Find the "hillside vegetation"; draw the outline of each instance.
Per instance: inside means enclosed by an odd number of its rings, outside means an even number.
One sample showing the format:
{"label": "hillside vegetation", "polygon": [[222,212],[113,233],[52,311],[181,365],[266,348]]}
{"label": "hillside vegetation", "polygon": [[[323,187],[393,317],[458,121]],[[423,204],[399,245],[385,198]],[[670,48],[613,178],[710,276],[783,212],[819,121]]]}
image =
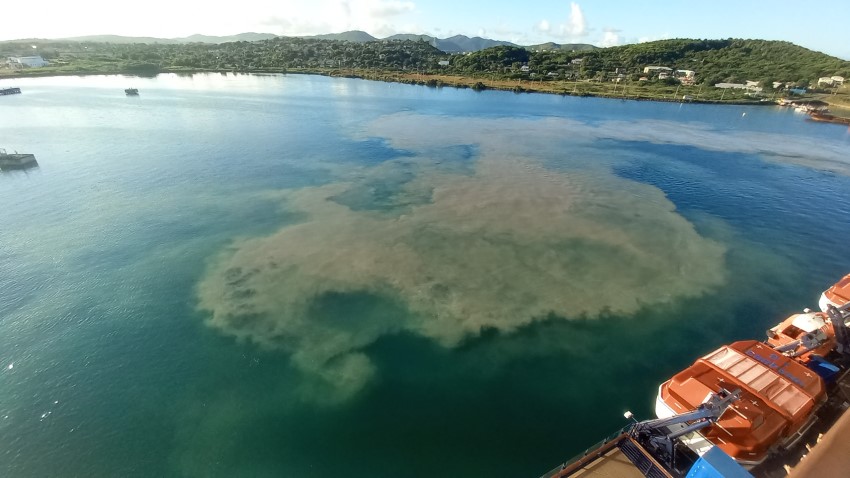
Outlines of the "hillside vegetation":
{"label": "hillside vegetation", "polygon": [[[589,79],[619,70],[628,74],[640,76],[645,66],[654,65],[695,71],[698,83],[713,85],[720,82],[740,83],[749,80],[768,84],[774,81],[791,82],[803,85],[816,82],[819,77],[837,75],[850,78],[850,62],[801,47],[788,42],[776,41],[732,39],[716,40],[673,39],[577,52],[549,51],[531,53],[528,60],[530,68],[541,73],[572,68],[575,77]],[[582,63],[580,69],[569,66],[572,59],[581,59]],[[493,55],[486,51],[471,55]]]}
{"label": "hillside vegetation", "polygon": [[[36,51],[51,63],[49,67],[18,70],[0,69],[0,76],[112,73],[153,74],[164,71],[310,72],[333,75],[390,78],[414,75],[403,80],[428,84],[452,84],[435,77],[469,78],[472,86],[505,88],[513,80],[515,91],[549,91],[562,93],[673,99],[675,95],[692,97],[697,100],[758,101],[749,91],[740,90],[724,92],[714,88],[703,88],[721,82],[741,83],[747,80],[760,82],[769,92],[774,81],[816,88],[818,77],[838,75],[850,78],[850,62],[809,50],[787,42],[737,39],[717,40],[667,40],[600,49],[576,50],[560,49],[540,51],[509,45],[498,46],[467,54],[450,54],[436,48],[425,38],[414,40],[353,41],[279,37],[251,42],[170,44],[28,41],[0,43],[0,56],[29,55]],[[678,79],[644,74],[643,69],[650,65],[696,71],[694,84],[680,85]]]}

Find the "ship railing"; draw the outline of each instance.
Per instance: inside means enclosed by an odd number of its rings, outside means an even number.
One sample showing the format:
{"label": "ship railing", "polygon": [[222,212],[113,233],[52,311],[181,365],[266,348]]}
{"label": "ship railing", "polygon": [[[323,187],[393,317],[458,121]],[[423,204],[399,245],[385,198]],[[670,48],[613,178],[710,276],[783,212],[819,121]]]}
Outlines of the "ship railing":
{"label": "ship railing", "polygon": [[606,453],[616,446],[622,439],[627,437],[634,424],[629,424],[589,447],[584,452],[577,455],[543,475],[539,478],[549,478],[564,477],[580,468],[583,465],[598,458]]}

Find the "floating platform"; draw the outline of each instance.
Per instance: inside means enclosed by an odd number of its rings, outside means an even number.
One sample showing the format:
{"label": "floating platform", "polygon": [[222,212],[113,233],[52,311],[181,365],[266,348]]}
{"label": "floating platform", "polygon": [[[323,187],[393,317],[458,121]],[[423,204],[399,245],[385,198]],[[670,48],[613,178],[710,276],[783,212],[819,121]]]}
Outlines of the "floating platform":
{"label": "floating platform", "polygon": [[19,170],[32,168],[38,166],[35,156],[32,154],[8,153],[4,150],[0,148],[0,170]]}

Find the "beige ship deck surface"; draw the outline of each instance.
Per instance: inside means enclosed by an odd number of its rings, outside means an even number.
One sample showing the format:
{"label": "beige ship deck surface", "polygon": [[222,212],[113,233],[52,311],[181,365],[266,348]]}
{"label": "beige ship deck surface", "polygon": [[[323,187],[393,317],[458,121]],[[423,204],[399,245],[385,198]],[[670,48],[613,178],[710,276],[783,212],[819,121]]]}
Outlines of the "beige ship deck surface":
{"label": "beige ship deck surface", "polygon": [[789,478],[824,477],[843,477],[850,476],[850,440],[847,439],[850,434],[850,411],[845,411],[841,417],[830,430],[826,432],[821,440],[812,450],[789,474]]}
{"label": "beige ship deck surface", "polygon": [[573,478],[577,477],[588,478],[611,478],[615,477],[620,478],[644,478],[644,476],[630,460],[621,452],[619,448],[613,448],[612,450],[587,465],[569,477]]}

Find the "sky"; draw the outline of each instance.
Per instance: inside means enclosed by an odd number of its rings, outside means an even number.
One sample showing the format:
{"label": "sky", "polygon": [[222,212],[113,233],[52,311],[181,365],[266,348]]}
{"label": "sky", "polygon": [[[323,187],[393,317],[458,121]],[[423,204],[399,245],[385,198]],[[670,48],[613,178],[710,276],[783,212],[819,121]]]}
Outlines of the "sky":
{"label": "sky", "polygon": [[33,0],[29,2],[6,2],[3,7],[4,22],[0,30],[0,40],[27,38],[58,38],[74,36],[108,34],[172,38],[194,34],[227,35],[250,31],[292,36],[362,30],[380,38],[398,33],[427,34],[443,38],[458,34],[504,40],[526,45],[552,41],[559,43],[590,43],[600,47],[670,38],[751,38],[788,41],[845,59],[850,59],[850,43],[845,32],[850,15],[850,1],[819,2],[816,12],[806,13],[805,3],[787,0],[758,1],[746,0],[716,0],[709,2],[688,2],[616,0],[538,0],[531,2],[488,0],[244,0],[230,4],[205,0],[148,0],[130,7],[107,0]]}

